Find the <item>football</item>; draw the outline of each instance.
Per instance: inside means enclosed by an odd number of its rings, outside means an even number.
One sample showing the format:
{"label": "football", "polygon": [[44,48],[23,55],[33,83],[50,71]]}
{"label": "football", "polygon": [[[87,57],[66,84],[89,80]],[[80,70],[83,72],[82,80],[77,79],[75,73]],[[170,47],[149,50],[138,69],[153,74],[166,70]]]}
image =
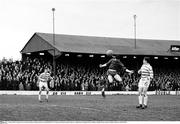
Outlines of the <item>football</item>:
{"label": "football", "polygon": [[107,50],[106,53],[107,56],[112,56],[113,55],[113,51],[111,50]]}

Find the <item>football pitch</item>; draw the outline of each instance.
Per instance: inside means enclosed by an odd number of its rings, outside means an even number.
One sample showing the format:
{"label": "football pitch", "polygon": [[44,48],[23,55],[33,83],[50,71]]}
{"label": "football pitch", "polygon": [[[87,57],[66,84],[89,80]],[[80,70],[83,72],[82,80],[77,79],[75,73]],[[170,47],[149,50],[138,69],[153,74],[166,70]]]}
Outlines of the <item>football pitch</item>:
{"label": "football pitch", "polygon": [[38,96],[9,95],[0,95],[0,121],[180,121],[180,96],[164,95],[157,96],[155,95],[149,96],[149,103],[148,108],[143,110],[136,108],[137,102],[137,95],[118,95],[106,96],[106,98],[102,98],[100,95],[90,96],[78,96],[76,95],[72,96],[68,96],[62,95],[58,96],[54,95],[49,97],[49,102],[38,103]]}

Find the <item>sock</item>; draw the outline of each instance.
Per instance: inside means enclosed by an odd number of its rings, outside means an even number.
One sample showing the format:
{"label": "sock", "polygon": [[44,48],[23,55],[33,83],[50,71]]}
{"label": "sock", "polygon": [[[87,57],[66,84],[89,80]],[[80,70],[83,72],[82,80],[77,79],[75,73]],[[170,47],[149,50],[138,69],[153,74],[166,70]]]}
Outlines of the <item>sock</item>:
{"label": "sock", "polygon": [[142,105],[142,95],[139,95],[139,104]]}
{"label": "sock", "polygon": [[147,106],[148,98],[148,96],[146,94],[144,97],[144,105]]}
{"label": "sock", "polygon": [[41,99],[41,94],[39,94],[39,98],[38,96],[39,102]]}
{"label": "sock", "polygon": [[48,99],[48,90],[46,94],[46,99]]}

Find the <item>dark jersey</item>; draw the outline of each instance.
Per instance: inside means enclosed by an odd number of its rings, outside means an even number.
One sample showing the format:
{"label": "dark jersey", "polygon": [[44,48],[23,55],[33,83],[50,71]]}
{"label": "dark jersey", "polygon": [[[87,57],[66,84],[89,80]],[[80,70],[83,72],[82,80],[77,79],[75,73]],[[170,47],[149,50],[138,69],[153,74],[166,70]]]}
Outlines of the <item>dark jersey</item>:
{"label": "dark jersey", "polygon": [[111,59],[106,63],[109,69],[115,70],[118,71],[125,71],[126,69],[126,68],[122,62],[118,59],[117,59],[114,57]]}
{"label": "dark jersey", "polygon": [[102,86],[106,85],[106,80],[105,79],[101,79],[100,82],[101,87]]}

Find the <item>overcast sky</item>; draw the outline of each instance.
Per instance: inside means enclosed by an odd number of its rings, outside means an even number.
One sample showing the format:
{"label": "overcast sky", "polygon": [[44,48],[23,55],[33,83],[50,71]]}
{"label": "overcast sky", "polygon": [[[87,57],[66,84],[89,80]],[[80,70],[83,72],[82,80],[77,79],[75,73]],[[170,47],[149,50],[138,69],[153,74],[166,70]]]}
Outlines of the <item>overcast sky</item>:
{"label": "overcast sky", "polygon": [[20,59],[21,57],[20,51],[33,34],[36,32],[52,33],[52,13],[51,8],[54,7],[56,8],[55,15],[55,32],[59,34],[68,34],[81,35],[100,36],[113,37],[130,38],[134,38],[133,25],[133,14],[137,14],[137,38],[159,39],[170,40],[180,40],[180,0],[0,0],[0,60],[4,57],[9,58]]}

